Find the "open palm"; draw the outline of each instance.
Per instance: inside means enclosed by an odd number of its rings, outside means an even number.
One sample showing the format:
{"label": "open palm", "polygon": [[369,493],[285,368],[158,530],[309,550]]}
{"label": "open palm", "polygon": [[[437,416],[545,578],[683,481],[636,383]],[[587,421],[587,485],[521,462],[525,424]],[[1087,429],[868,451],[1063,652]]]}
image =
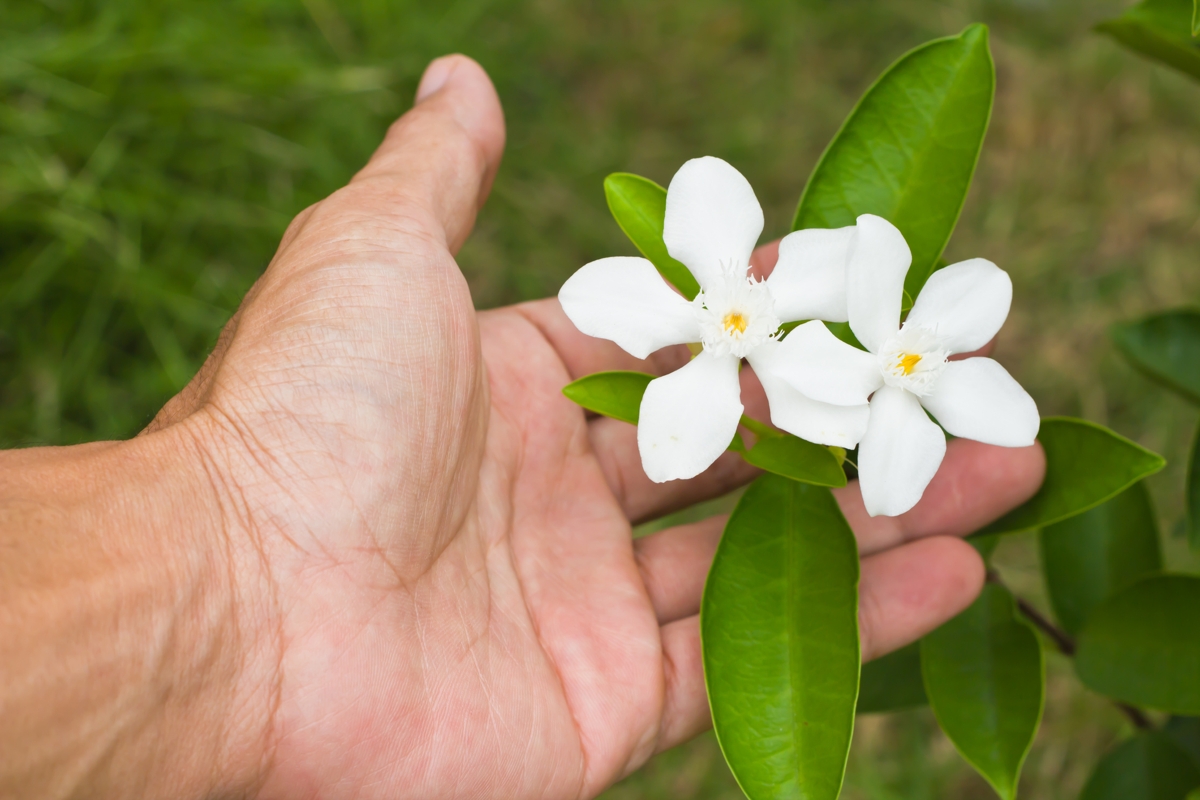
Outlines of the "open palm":
{"label": "open palm", "polygon": [[[245,652],[233,728],[256,732],[254,787],[265,797],[591,797],[662,749],[686,740],[709,725],[700,658],[697,614],[701,590],[724,520],[716,518],[632,540],[631,525],[731,490],[755,474],[731,453],[694,480],[655,485],[642,473],[632,425],[587,417],[560,393],[568,380],[597,370],[629,368],[661,373],[684,363],[687,349],[638,362],[611,344],[578,334],[553,299],[477,314],[453,256],[467,235],[499,161],[504,135],[500,105],[484,72],[467,58],[449,57],[430,65],[416,107],[393,127],[378,153],[349,186],[300,215],[201,372],[147,429],[186,431],[196,444],[221,507],[239,605],[239,645]],[[901,518],[868,518],[853,484],[838,494],[864,553],[861,608],[865,655],[879,655],[920,635],[970,603],[982,582],[982,563],[956,536],[971,531],[1033,493],[1042,475],[1040,449],[1009,450],[956,441],[922,504]],[[766,419],[765,400],[751,372],[743,371],[743,395],[750,415]]]}

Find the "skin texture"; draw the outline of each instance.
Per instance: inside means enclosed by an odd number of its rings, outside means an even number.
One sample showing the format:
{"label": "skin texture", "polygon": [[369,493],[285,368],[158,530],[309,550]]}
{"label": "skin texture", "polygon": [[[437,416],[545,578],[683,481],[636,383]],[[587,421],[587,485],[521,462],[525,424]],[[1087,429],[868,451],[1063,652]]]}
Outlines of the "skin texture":
{"label": "skin texture", "polygon": [[[299,215],[195,380],[134,441],[7,453],[0,457],[0,756],[0,796],[353,798],[576,798],[593,796],[655,754],[710,726],[700,664],[697,613],[701,589],[724,519],[715,518],[632,541],[631,525],[731,490],[756,474],[731,453],[693,481],[654,484],[641,472],[633,426],[587,416],[560,393],[567,381],[598,370],[637,369],[661,374],[685,363],[686,348],[663,351],[644,362],[576,331],[552,299],[477,314],[453,256],[467,236],[500,162],[505,130],[498,98],[479,65],[453,55],[431,63],[409,111],[350,185]],[[836,492],[863,551],[861,625],[865,657],[879,656],[920,636],[971,603],[983,582],[983,565],[959,538],[1034,494],[1045,468],[1040,447],[1009,450],[956,439],[920,505],[900,518],[868,518],[854,484]],[[742,370],[744,401],[752,417],[769,417],[752,371]],[[755,254],[756,269],[769,271],[775,252],[769,245]]]}

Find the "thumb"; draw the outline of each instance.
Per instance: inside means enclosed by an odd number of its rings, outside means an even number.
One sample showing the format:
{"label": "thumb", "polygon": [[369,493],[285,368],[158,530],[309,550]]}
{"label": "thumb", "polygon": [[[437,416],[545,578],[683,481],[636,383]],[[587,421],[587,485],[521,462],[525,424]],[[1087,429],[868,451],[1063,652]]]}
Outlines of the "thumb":
{"label": "thumb", "polygon": [[[471,230],[477,212],[486,197],[500,160],[505,140],[504,120],[498,97],[484,70],[471,58],[452,54],[435,60],[427,68],[418,89],[416,106],[392,125],[383,143],[349,185],[301,213],[287,230],[275,259],[222,332],[217,345],[193,380],[159,412],[144,433],[151,433],[188,417],[206,401],[216,376],[245,319],[260,332],[279,321],[279,309],[297,305],[292,278],[338,250],[329,243],[356,240],[360,249],[412,252],[411,243],[401,240],[415,235],[434,244],[436,250],[456,252]],[[454,284],[469,309],[470,295],[449,276],[462,277],[450,259],[433,294],[446,297],[454,294],[444,281]],[[309,301],[314,285],[304,283],[299,295]],[[255,315],[251,305],[265,305],[268,311]]]}
{"label": "thumb", "polygon": [[458,250],[470,232],[477,212],[487,196],[500,161],[505,141],[505,125],[499,99],[487,74],[477,62],[463,55],[450,55],[434,60],[427,68],[420,83],[414,108],[395,122],[366,166],[356,175],[348,189],[359,204],[367,194],[378,213],[403,215],[407,220],[432,228],[423,232],[441,238],[452,253]]}

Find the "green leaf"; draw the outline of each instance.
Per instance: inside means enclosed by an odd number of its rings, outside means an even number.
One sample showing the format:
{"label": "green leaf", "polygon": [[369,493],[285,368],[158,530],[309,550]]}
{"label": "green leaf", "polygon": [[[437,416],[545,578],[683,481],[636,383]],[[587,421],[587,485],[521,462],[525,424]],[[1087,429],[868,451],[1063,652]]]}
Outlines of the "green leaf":
{"label": "green leaf", "polygon": [[579,379],[564,387],[563,394],[582,407],[602,415],[634,424],[638,422],[641,401],[646,388],[655,376],[644,373],[624,371],[612,371],[592,374]]}
{"label": "green leaf", "polygon": [[958,36],[932,41],[902,56],[866,91],[820,159],[802,195],[792,228],[834,228],[853,225],[859,215],[869,213],[888,219],[903,233],[914,255],[904,288],[913,299],[935,267],[957,223],[975,168],[990,118],[994,95],[995,75],[985,25],[971,25]]}
{"label": "green leaf", "polygon": [[1044,665],[1040,641],[1034,632],[1016,615],[1013,597],[1004,587],[988,583],[980,596],[968,609],[921,640],[921,663],[926,691],[938,722],[959,752],[1005,800],[1015,797],[1020,771],[1040,723],[1044,702]]}
{"label": "green leaf", "polygon": [[914,643],[862,665],[859,695],[857,705],[857,714],[888,712],[925,705],[928,703],[921,673],[919,642]]}
{"label": "green leaf", "polygon": [[848,322],[833,323],[825,322],[825,325],[835,337],[848,344],[858,349],[862,350],[866,349],[858,340],[849,326]]}
{"label": "green leaf", "polygon": [[1000,542],[1000,535],[982,535],[970,538],[967,542],[974,547],[986,563],[989,563],[994,552]]}
{"label": "green leaf", "polygon": [[1185,753],[1178,747],[1169,735],[1160,731],[1147,731],[1127,740],[1104,757],[1091,776],[1079,800],[1184,800],[1190,790],[1200,785],[1200,772]]}
{"label": "green leaf", "polygon": [[1117,18],[1103,22],[1096,26],[1096,30],[1111,36],[1126,47],[1142,55],[1175,68],[1193,77],[1200,78],[1200,49],[1193,38],[1195,27],[1195,4],[1189,0],[1146,0],[1130,8]]}
{"label": "green leaf", "polygon": [[1193,0],[1192,37],[1200,37],[1200,0]]}
{"label": "green leaf", "polygon": [[742,454],[747,462],[764,470],[790,479],[820,486],[833,487],[845,486],[847,482],[841,463],[828,447],[818,445],[788,434],[760,437],[754,447]]}
{"label": "green leaf", "polygon": [[1063,628],[1073,635],[1078,634],[1093,609],[1110,596],[1127,587],[1146,574],[1162,571],[1162,558],[1155,515],[1149,494],[1143,482],[1139,482],[1110,500],[1082,514],[1044,528],[1039,533],[1042,567],[1055,615]]}
{"label": "green leaf", "polygon": [[1196,767],[1200,770],[1200,718],[1194,717],[1174,715],[1167,722],[1163,729],[1185,753],[1189,755]]}
{"label": "green leaf", "polygon": [[1148,376],[1192,401],[1200,404],[1200,311],[1181,309],[1150,316],[1138,321],[1115,325],[1110,330],[1110,334],[1121,353],[1137,368]]}
{"label": "green leaf", "polygon": [[1200,715],[1200,577],[1179,575],[1161,575],[1143,579],[1108,599],[1093,611],[1079,638],[1075,669],[1083,683],[1098,693],[1129,703],[1179,714]]}
{"label": "green leaf", "polygon": [[666,190],[650,179],[627,173],[613,173],[604,180],[604,187],[608,206],[616,222],[642,254],[653,263],[663,277],[689,299],[693,299],[699,291],[699,285],[687,267],[669,255],[663,240],[663,234],[666,198]]}
{"label": "green leaf", "polygon": [[1193,438],[1186,476],[1185,499],[1187,513],[1188,535],[1190,548],[1195,552],[1200,553],[1200,426],[1199,424]]}
{"label": "green leaf", "polygon": [[852,734],[859,681],[858,585],[859,563],[854,537],[830,491],[768,475],[758,478],[744,494],[727,523],[706,584],[701,607],[701,630],[705,676],[717,739],[739,785],[751,800],[774,798],[833,800],[839,795]]}
{"label": "green leaf", "polygon": [[1109,499],[1141,479],[1162,469],[1165,463],[1162,457],[1103,427],[1080,419],[1064,418],[1044,418],[1038,437],[1045,451],[1047,462],[1045,479],[1038,493],[1024,504],[980,531],[978,535],[1013,533],[1046,526],[1081,513]]}

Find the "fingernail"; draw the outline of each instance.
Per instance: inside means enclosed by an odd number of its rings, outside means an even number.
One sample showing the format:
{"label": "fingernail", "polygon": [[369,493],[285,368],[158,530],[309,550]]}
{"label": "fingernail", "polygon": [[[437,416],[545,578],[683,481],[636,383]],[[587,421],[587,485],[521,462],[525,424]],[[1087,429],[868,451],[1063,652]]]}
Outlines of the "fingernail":
{"label": "fingernail", "polygon": [[441,57],[431,62],[424,72],[416,94],[416,102],[419,103],[442,88],[446,83],[456,66],[455,60],[450,57]]}

